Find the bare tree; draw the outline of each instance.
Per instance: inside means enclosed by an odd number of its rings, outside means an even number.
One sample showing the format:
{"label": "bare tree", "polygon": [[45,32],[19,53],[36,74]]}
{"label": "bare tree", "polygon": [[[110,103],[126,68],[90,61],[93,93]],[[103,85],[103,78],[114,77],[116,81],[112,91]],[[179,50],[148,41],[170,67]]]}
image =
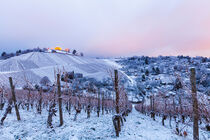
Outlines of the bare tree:
{"label": "bare tree", "polygon": [[7,114],[11,112],[12,108],[12,98],[10,98],[8,102],[8,105],[4,114],[1,120],[1,125],[3,125],[3,123],[7,116]]}
{"label": "bare tree", "polygon": [[102,115],[104,115],[104,92],[102,92]]}
{"label": "bare tree", "polygon": [[52,123],[52,117],[55,116],[56,116],[57,109],[56,111],[55,107],[56,105],[54,101],[52,102],[51,103],[49,109],[48,119],[47,122],[47,126],[51,128],[53,128]]}
{"label": "bare tree", "polygon": [[26,103],[27,107],[27,110],[29,110],[30,105],[31,91],[33,86],[31,82],[27,79],[25,72],[24,75],[24,80],[26,83],[26,84],[24,88],[24,89],[28,90],[27,101],[27,105]]}
{"label": "bare tree", "polygon": [[4,101],[4,88],[3,85],[0,89],[0,110],[3,110],[5,102]]}
{"label": "bare tree", "polygon": [[87,101],[88,99],[87,108],[87,118],[90,118],[90,114],[91,106],[91,98],[89,94],[87,98],[88,98]]}
{"label": "bare tree", "polygon": [[37,111],[40,115],[42,111],[42,88],[40,88],[39,95],[39,102],[37,110]]}
{"label": "bare tree", "polygon": [[78,102],[77,100],[77,105],[75,107],[76,112],[74,117],[74,121],[78,120],[77,119],[78,114],[81,113],[81,105],[80,100],[80,96],[79,94],[77,98]]}
{"label": "bare tree", "polygon": [[151,115],[151,119],[152,117],[154,121],[155,119],[155,112],[154,108],[155,104],[154,106],[155,97],[156,96],[152,95],[150,97],[150,101]]}

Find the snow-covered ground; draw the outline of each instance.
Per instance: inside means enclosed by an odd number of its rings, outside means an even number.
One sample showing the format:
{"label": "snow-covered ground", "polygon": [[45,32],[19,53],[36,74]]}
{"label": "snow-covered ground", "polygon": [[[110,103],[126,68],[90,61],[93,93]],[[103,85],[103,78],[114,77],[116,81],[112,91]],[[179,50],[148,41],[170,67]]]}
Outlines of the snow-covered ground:
{"label": "snow-covered ground", "polygon": [[[64,124],[62,127],[58,127],[59,123],[59,117],[55,116],[53,119],[54,129],[47,128],[47,111],[43,109],[43,113],[40,115],[33,111],[28,112],[20,109],[21,121],[17,122],[14,110],[11,115],[10,113],[5,121],[3,126],[0,126],[0,140],[12,140],[16,139],[27,140],[45,140],[49,139],[54,140],[93,140],[97,139],[108,140],[116,139],[123,140],[182,140],[192,140],[192,133],[189,133],[186,138],[175,135],[174,129],[160,125],[162,124],[158,121],[154,121],[150,118],[134,110],[129,114],[120,134],[119,138],[115,137],[114,128],[112,122],[112,114],[108,114],[102,115],[98,118],[96,112],[92,112],[91,117],[87,120],[85,111],[78,115],[77,121],[73,121],[74,116],[75,112],[70,115],[66,112],[64,112]],[[210,136],[207,132],[200,131],[200,139],[204,139],[203,134],[207,140]],[[0,116],[2,116],[4,112],[0,111]],[[188,129],[191,131],[191,128]]]}

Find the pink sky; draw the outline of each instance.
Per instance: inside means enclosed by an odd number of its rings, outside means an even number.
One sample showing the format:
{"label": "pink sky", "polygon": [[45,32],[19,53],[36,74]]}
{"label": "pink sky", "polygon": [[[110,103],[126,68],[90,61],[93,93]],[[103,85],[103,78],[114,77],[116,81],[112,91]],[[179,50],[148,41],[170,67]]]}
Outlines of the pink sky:
{"label": "pink sky", "polygon": [[0,40],[1,48],[0,52],[5,50],[8,51],[19,49],[39,47],[51,47],[59,45],[65,48],[73,48],[83,52],[88,55],[101,56],[119,56],[142,55],[156,56],[161,55],[186,55],[195,56],[197,55],[210,57],[210,0],[155,0],[99,0],[52,0],[38,0],[34,1],[22,0],[15,1],[11,0],[4,0],[0,2]]}

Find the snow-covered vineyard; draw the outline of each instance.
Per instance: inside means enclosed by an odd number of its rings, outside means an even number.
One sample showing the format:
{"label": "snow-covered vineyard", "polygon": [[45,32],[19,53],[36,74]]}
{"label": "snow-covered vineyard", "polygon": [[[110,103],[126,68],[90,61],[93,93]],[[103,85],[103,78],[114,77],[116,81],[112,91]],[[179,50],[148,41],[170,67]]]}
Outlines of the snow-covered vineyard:
{"label": "snow-covered vineyard", "polygon": [[112,140],[112,139],[127,140],[191,140],[199,135],[199,139],[204,140],[210,139],[210,58],[196,57],[194,58],[181,56],[175,57],[137,57],[110,59],[98,59],[75,55],[53,52],[31,52],[0,61],[0,140],[8,139],[25,140],[43,140],[48,139],[57,140],[93,140],[97,139]]}
{"label": "snow-covered vineyard", "polygon": [[[115,137],[115,131],[113,126],[112,119],[113,113],[105,114],[98,117],[96,113],[91,114],[91,116],[88,120],[85,112],[81,112],[77,119],[77,121],[73,121],[75,112],[73,111],[71,115],[64,111],[64,125],[61,127],[59,127],[59,118],[57,115],[53,121],[54,125],[54,129],[53,130],[46,127],[47,125],[46,118],[47,120],[48,115],[47,111],[43,111],[42,115],[37,114],[36,110],[27,111],[20,110],[21,118],[22,120],[18,122],[16,119],[15,112],[9,115],[3,126],[0,126],[1,131],[0,134],[0,139],[5,140],[5,139],[10,140],[18,139],[25,140],[32,140],[30,139],[39,140],[53,139],[60,140],[96,140],[100,139],[105,140],[158,140],[192,140],[192,127],[187,125],[186,129],[188,129],[189,133],[187,137],[184,137],[176,135],[175,130],[168,125],[162,126],[160,120],[154,121],[149,117],[142,114],[133,109],[132,113],[127,117],[127,120],[122,128],[119,139]],[[200,138],[204,140],[209,138],[209,133],[203,130],[200,130]],[[2,111],[0,114],[2,117]]]}

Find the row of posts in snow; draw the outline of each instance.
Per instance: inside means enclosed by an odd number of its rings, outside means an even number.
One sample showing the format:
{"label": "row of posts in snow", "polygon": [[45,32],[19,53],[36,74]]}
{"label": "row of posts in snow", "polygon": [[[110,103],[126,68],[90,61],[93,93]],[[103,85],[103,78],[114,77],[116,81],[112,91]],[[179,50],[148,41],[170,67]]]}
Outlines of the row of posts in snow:
{"label": "row of posts in snow", "polygon": [[[191,98],[187,99],[183,96],[178,95],[168,96],[167,97],[165,93],[158,95],[154,95],[150,96],[149,105],[146,105],[145,100],[144,98],[142,102],[142,103],[139,104],[135,106],[136,110],[137,110],[142,113],[151,116],[152,120],[156,120],[155,116],[161,116],[162,118],[162,123],[163,127],[165,124],[165,120],[169,117],[169,126],[172,127],[172,118],[174,118],[176,133],[179,135],[186,136],[187,132],[183,130],[185,129],[179,127],[179,123],[181,122],[185,125],[189,125],[189,123],[190,122],[193,122],[193,138],[194,140],[198,140],[199,138],[199,120],[201,125],[202,122],[206,123],[206,127],[207,131],[210,131],[210,125],[209,127],[210,120],[208,104],[208,100],[207,102],[202,99],[205,97],[198,98],[202,101],[198,102],[198,100],[196,88],[196,78],[195,69],[191,67],[190,71],[190,75],[191,91],[187,91],[190,93],[190,97]],[[175,100],[175,96],[178,96],[178,102],[179,100],[178,106],[176,105]],[[187,118],[190,121],[186,123]]]}
{"label": "row of posts in snow", "polygon": [[[112,99],[105,99],[102,93],[102,100],[98,90],[98,98],[93,98],[89,96],[85,97],[78,93],[76,97],[72,95],[70,90],[68,96],[63,96],[63,92],[61,91],[60,76],[61,75],[57,74],[57,82],[55,90],[48,96],[42,94],[42,90],[41,89],[33,95],[38,96],[37,101],[36,107],[39,114],[41,114],[44,108],[48,110],[48,117],[47,121],[48,127],[53,128],[52,121],[57,112],[57,105],[58,105],[60,124],[61,127],[64,123],[63,112],[63,102],[66,106],[66,108],[70,115],[72,106],[74,106],[75,112],[74,120],[76,121],[78,115],[83,108],[87,114],[87,118],[90,118],[91,109],[92,110],[94,106],[96,111],[98,118],[102,108],[102,114],[104,114],[104,108],[108,112],[116,113],[113,117],[113,124],[116,132],[116,136],[119,136],[123,122],[128,114],[131,110],[131,108],[125,93],[123,92],[122,87],[119,87],[119,81],[118,72],[119,71],[115,70],[113,79],[115,92],[116,94],[115,101]],[[207,122],[209,118],[208,111],[204,113],[202,112],[197,99],[196,85],[195,74],[195,70],[196,69],[192,68],[190,77],[192,92],[192,102],[186,106],[182,106],[184,101],[180,97],[180,108],[174,107],[174,97],[172,100],[172,104],[168,103],[167,102],[166,98],[161,97],[151,96],[150,101],[150,106],[146,106],[143,101],[141,106],[136,105],[136,109],[144,113],[150,114],[155,121],[155,116],[162,115],[162,124],[165,125],[164,122],[169,116],[171,127],[171,122],[172,116],[176,123],[176,130],[178,134],[181,134],[181,130],[178,128],[179,120],[179,116],[181,113],[182,122],[184,123],[186,117],[193,118],[193,130],[194,140],[198,140],[199,136],[198,125],[199,127],[199,120],[205,118]],[[21,120],[20,114],[18,109],[22,104],[22,108],[26,107],[28,110],[34,106],[34,99],[32,99],[32,92],[29,88],[27,99],[26,96],[23,97],[24,101],[17,102],[15,92],[15,88],[13,84],[12,78],[10,76],[9,80],[11,89],[12,96],[8,98],[8,105],[4,114],[1,120],[1,125],[9,113],[11,113],[12,107],[14,104],[17,120]],[[2,93],[1,98],[0,108],[2,111],[4,104]],[[189,108],[193,108],[190,113]],[[164,102],[157,102],[161,100]]]}
{"label": "row of posts in snow", "polygon": [[[63,114],[64,108],[70,115],[73,106],[75,110],[74,121],[76,121],[78,116],[81,112],[83,108],[87,114],[87,118],[90,118],[90,115],[93,109],[97,112],[97,116],[99,117],[101,112],[103,116],[105,111],[108,115],[108,113],[117,113],[113,117],[113,123],[116,134],[118,137],[121,130],[121,127],[125,118],[131,110],[131,105],[128,101],[125,91],[121,90],[124,88],[120,88],[119,85],[118,71],[116,69],[114,72],[114,87],[116,95],[115,100],[111,99],[113,98],[104,96],[104,93],[100,93],[100,90],[92,92],[97,93],[97,98],[90,96],[85,96],[81,94],[76,94],[72,95],[70,88],[68,91],[62,91],[61,89],[60,74],[57,74],[57,78],[56,85],[52,93],[48,94],[43,94],[41,87],[38,91],[34,91],[28,87],[27,91],[21,91],[25,93],[16,94],[15,89],[15,85],[14,87],[12,79],[10,76],[9,79],[12,96],[10,96],[7,94],[4,95],[2,89],[0,108],[2,111],[5,105],[8,98],[8,105],[4,114],[1,120],[2,126],[5,119],[6,119],[7,115],[11,113],[13,105],[14,105],[15,110],[18,122],[21,119],[19,109],[22,105],[22,109],[26,109],[28,111],[34,109],[34,102],[38,114],[42,114],[42,112],[45,108],[48,112],[47,125],[49,128],[53,128],[53,116],[57,116],[56,115],[58,111],[59,116],[60,124],[61,127],[64,123],[64,119]],[[16,95],[18,95],[18,100],[17,102]],[[19,98],[20,94],[23,95]]]}

